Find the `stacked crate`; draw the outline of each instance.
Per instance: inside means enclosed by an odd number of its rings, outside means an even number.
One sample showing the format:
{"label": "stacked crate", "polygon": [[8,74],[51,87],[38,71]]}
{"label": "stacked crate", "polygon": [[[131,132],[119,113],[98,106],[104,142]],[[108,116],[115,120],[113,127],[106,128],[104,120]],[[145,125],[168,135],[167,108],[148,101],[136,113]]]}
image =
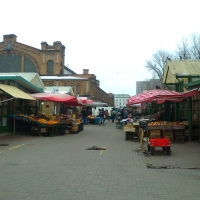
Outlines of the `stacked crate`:
{"label": "stacked crate", "polygon": [[153,126],[148,126],[148,132],[149,136],[148,134],[149,139],[158,138],[162,137],[161,136],[161,129],[160,125],[154,125],[156,126],[151,125]]}
{"label": "stacked crate", "polygon": [[173,131],[173,127],[172,124],[168,124],[170,125],[163,125],[162,128],[163,133],[163,137],[169,139],[170,141],[174,141]]}

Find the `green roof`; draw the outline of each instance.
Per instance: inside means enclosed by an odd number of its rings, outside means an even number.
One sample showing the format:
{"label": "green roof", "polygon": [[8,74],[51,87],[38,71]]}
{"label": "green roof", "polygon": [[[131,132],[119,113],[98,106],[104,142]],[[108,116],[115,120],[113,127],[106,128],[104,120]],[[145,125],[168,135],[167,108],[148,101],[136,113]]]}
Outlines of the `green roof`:
{"label": "green roof", "polygon": [[185,78],[190,77],[200,77],[200,60],[176,60],[174,61],[167,61],[164,72],[163,81],[164,84],[168,84],[177,83]]}
{"label": "green roof", "polygon": [[[41,79],[37,73],[0,73],[0,80],[10,80],[14,81],[22,86],[26,88],[32,92],[36,93],[43,92],[43,88],[44,88],[42,81],[40,82]],[[38,87],[39,86],[41,87]]]}

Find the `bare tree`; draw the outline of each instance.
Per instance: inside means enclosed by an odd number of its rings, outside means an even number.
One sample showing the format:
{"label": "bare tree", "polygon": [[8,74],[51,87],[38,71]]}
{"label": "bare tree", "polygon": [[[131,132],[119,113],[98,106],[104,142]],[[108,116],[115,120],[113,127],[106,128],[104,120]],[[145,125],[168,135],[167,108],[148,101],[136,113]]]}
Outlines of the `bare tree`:
{"label": "bare tree", "polygon": [[159,81],[162,81],[164,73],[165,66],[166,64],[166,60],[170,60],[173,59],[174,55],[170,53],[165,51],[160,50],[158,51],[154,54],[153,55],[152,61],[149,60],[147,61],[146,62],[145,68],[152,73],[153,76],[159,79],[161,80]]}
{"label": "bare tree", "polygon": [[176,51],[175,52],[176,59],[180,58],[178,59],[182,60],[187,60],[192,58],[191,52],[190,41],[188,37],[184,37],[179,41],[181,42],[177,43],[178,50]]}
{"label": "bare tree", "polygon": [[200,59],[200,34],[191,34],[191,53],[193,58],[196,59]]}

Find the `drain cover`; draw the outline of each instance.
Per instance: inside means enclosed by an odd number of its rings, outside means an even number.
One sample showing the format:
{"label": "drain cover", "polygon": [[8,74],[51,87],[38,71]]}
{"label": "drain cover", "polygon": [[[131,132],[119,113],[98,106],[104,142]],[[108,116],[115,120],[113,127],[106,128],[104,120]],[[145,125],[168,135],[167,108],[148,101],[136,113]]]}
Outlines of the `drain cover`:
{"label": "drain cover", "polygon": [[107,150],[103,147],[104,148],[101,148],[97,146],[94,146],[87,149],[88,150]]}

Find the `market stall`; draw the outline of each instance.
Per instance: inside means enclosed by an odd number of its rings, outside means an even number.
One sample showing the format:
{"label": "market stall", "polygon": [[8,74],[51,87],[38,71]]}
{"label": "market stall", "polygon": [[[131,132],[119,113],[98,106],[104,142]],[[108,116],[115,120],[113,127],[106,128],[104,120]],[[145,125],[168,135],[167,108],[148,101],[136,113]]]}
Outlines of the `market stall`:
{"label": "market stall", "polygon": [[[30,116],[22,114],[15,115],[11,115],[8,117],[16,122],[16,130],[20,132],[46,136],[63,135],[67,133],[78,133],[84,129],[81,120],[81,116],[76,108],[74,112],[63,114],[58,114],[60,112],[56,112],[57,114],[53,114],[53,106],[52,109],[48,109],[48,113],[42,112],[38,112],[37,115],[32,115]],[[93,103],[93,101],[81,97],[77,98],[73,96],[67,94],[59,93],[36,93],[34,94],[30,94],[30,98],[41,101],[38,103],[41,107],[45,102],[49,102],[47,106],[49,107],[49,103],[54,103],[51,105],[57,105],[57,109],[59,108],[59,104],[61,105],[65,104],[67,106],[73,107],[80,106],[84,106],[84,104],[89,104],[89,105]]]}
{"label": "market stall", "polygon": [[184,140],[186,136],[185,131],[185,126],[186,126],[188,122],[169,122],[160,121],[156,122],[152,122],[148,123],[147,130],[148,128],[148,137],[149,139],[161,137],[160,138],[166,137],[164,138],[170,139],[170,141],[176,141],[177,137],[180,136],[181,136],[181,140]]}
{"label": "market stall", "polygon": [[[130,97],[127,101],[127,106],[140,103],[151,103],[162,104],[166,103],[167,106],[168,104],[168,110],[167,108],[168,113],[164,115],[164,117],[169,120],[165,120],[169,122],[169,123],[165,123],[165,121],[161,122],[159,121],[161,118],[162,112],[157,115],[159,115],[156,121],[152,122],[154,123],[155,126],[151,126],[152,124],[148,124],[148,132],[150,136],[155,138],[158,137],[168,137],[172,140],[176,140],[178,135],[181,135],[183,139],[185,136],[185,124],[179,124],[184,122],[180,122],[176,121],[170,123],[170,117],[171,116],[166,116],[166,115],[170,115],[169,103],[177,102],[181,102],[185,99],[187,98],[198,94],[198,89],[193,90],[186,92],[178,92],[166,90],[154,89],[156,90],[150,90],[134,96]],[[170,127],[169,124],[173,124]]]}
{"label": "market stall", "polygon": [[83,130],[83,126],[80,120],[71,118],[71,116],[63,116],[46,115],[41,113],[40,112],[38,116],[27,116],[22,114],[14,115],[9,115],[10,118],[15,118],[16,122],[16,131],[18,131],[22,133],[26,133],[38,135],[49,136],[60,135],[64,135],[68,133],[78,133]]}

